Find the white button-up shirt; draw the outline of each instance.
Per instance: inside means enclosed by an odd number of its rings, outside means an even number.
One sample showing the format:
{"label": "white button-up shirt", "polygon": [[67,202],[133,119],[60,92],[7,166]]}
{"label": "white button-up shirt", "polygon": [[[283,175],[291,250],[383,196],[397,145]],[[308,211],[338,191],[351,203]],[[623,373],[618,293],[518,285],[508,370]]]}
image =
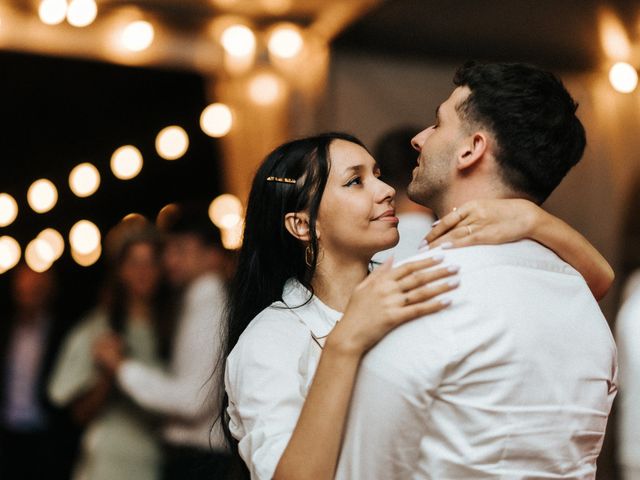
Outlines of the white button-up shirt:
{"label": "white button-up shirt", "polygon": [[618,420],[618,458],[623,470],[623,480],[640,480],[640,285],[636,284],[630,291],[618,315],[616,325],[616,336],[619,348],[620,374],[620,398],[618,402],[619,413]]}
{"label": "white button-up shirt", "polygon": [[283,299],[286,304],[276,302],[256,316],[243,333],[227,360],[225,385],[229,398],[230,431],[239,442],[239,453],[249,468],[252,479],[270,480],[295,427],[318,364],[324,340],[341,316],[340,312],[331,309],[314,296],[308,303],[311,294],[296,281],[290,280],[284,290]]}
{"label": "white button-up shirt", "polygon": [[[616,349],[608,326],[582,277],[552,252],[533,241],[523,241],[499,246],[479,246],[447,251],[447,263],[460,265],[461,287],[450,294],[454,302],[450,308],[411,322],[393,331],[366,355],[359,370],[336,479],[441,479],[593,479],[616,386]],[[434,253],[426,251],[411,259],[424,258]]]}

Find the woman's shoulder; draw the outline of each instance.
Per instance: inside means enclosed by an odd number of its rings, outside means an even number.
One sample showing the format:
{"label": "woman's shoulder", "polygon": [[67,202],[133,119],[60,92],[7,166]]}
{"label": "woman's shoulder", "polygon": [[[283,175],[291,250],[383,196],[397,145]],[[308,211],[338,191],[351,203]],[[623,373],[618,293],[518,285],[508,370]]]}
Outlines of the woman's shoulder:
{"label": "woman's shoulder", "polygon": [[230,364],[241,362],[251,359],[259,361],[265,357],[287,357],[299,355],[304,349],[310,338],[310,332],[308,328],[300,319],[293,310],[287,307],[282,302],[276,302],[260,312],[249,324],[238,340],[228,359]]}

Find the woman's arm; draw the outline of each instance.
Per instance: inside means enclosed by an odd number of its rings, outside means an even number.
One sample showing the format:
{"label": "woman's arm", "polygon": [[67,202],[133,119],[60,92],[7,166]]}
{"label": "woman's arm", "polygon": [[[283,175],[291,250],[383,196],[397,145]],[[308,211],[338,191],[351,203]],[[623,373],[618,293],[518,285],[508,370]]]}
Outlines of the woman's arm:
{"label": "woman's arm", "polygon": [[101,374],[93,387],[72,401],[70,408],[73,420],[79,425],[84,426],[94,419],[107,401],[113,386],[113,377],[106,374]]}
{"label": "woman's arm", "polygon": [[389,261],[371,274],[358,287],[352,296],[342,319],[327,338],[315,375],[293,433],[276,468],[274,476],[275,480],[333,479],[337,465],[343,433],[353,387],[361,358],[367,351],[396,326],[413,319],[440,310],[449,304],[445,301],[432,300],[437,295],[457,287],[457,282],[438,282],[437,286],[430,283],[455,274],[456,268],[423,269],[433,266],[441,261],[429,259],[404,265],[393,270]]}
{"label": "woman's arm", "polygon": [[434,227],[427,237],[430,247],[442,246],[450,248],[481,244],[497,244],[515,241],[524,238],[530,238],[548,247],[582,274],[596,299],[600,300],[606,294],[614,280],[614,272],[604,257],[582,235],[560,219],[550,214],[530,201],[521,199],[493,199],[468,202],[444,217]]}

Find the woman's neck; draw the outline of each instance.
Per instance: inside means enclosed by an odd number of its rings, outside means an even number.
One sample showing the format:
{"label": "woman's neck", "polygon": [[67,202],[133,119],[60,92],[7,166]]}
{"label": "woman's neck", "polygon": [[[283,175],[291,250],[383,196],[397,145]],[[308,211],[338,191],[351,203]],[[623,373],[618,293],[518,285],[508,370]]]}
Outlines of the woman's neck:
{"label": "woman's neck", "polygon": [[358,284],[365,279],[368,273],[369,260],[355,259],[350,259],[328,255],[321,255],[317,267],[314,277],[311,283],[315,294],[320,300],[331,308],[340,312],[344,312],[353,291]]}
{"label": "woman's neck", "polygon": [[149,302],[145,299],[139,298],[131,298],[128,303],[128,308],[129,318],[135,322],[147,323],[150,321],[151,313],[151,306]]}

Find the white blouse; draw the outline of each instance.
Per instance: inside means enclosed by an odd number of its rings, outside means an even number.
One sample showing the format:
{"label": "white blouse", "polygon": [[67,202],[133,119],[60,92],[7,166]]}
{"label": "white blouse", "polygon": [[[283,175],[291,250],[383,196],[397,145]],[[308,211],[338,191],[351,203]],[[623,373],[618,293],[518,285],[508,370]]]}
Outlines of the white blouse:
{"label": "white blouse", "polygon": [[324,304],[296,280],[288,280],[283,292],[283,302],[276,302],[258,314],[243,333],[226,361],[225,386],[229,399],[230,431],[239,443],[239,452],[249,469],[252,479],[271,479],[293,432],[315,373],[325,339],[342,315]]}

